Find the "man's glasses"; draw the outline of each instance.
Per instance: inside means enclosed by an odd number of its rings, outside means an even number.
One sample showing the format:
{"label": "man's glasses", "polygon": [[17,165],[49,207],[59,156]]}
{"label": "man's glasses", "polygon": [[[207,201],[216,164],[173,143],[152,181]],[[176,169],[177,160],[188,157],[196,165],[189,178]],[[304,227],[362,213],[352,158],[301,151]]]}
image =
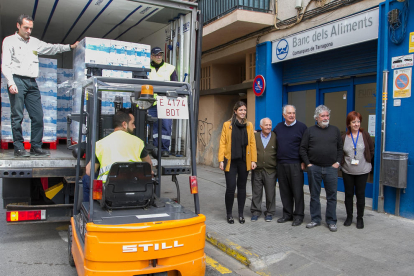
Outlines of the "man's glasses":
{"label": "man's glasses", "polygon": [[163,54],[161,53],[159,54],[154,54],[151,56],[158,57],[163,57]]}

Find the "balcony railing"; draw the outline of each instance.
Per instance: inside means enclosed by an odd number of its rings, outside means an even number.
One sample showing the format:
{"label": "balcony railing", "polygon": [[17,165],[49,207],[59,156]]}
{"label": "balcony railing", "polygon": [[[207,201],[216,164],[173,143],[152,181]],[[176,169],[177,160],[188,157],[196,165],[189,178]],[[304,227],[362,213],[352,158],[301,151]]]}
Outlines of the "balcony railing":
{"label": "balcony railing", "polygon": [[237,9],[249,10],[267,13],[270,12],[270,0],[198,0],[199,8],[202,12],[204,24],[207,24]]}

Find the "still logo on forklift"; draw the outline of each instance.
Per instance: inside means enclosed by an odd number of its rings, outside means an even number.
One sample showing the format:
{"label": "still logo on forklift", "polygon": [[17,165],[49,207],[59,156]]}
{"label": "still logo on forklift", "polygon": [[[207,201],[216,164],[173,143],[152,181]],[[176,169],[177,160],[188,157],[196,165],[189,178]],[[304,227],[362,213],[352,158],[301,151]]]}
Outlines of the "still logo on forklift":
{"label": "still logo on forklift", "polygon": [[161,249],[159,243],[150,244],[130,245],[124,245],[123,247],[123,251],[124,253],[128,253],[137,252],[138,248],[143,248],[143,251],[146,252],[148,251],[150,247],[153,247],[155,251],[160,250],[175,248],[184,246],[184,244],[179,244],[178,241],[174,241],[173,245],[169,246],[167,246],[167,243],[161,243]]}

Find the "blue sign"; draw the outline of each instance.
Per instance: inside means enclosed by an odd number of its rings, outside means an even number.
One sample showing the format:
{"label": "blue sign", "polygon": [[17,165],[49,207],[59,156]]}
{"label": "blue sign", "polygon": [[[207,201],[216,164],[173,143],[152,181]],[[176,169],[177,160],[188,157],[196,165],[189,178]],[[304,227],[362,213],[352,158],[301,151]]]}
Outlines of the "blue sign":
{"label": "blue sign", "polygon": [[283,40],[280,40],[276,47],[276,55],[279,60],[281,60],[285,59],[289,52],[289,46],[288,42],[284,39],[281,39]]}
{"label": "blue sign", "polygon": [[265,80],[263,76],[261,75],[257,75],[259,76],[256,76],[253,82],[253,90],[256,96],[262,96],[264,92],[265,88]]}

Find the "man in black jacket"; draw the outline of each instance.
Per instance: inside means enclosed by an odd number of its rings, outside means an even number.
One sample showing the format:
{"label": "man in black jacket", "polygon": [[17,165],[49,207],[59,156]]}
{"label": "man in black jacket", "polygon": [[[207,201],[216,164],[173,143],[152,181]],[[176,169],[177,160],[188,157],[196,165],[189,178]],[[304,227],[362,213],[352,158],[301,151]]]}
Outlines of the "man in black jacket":
{"label": "man in black jacket", "polygon": [[313,228],[321,224],[321,209],[320,200],[321,184],[323,180],[326,193],[327,202],[325,219],[329,229],[333,232],[337,231],[336,205],[337,203],[337,188],[338,170],[343,154],[343,147],[340,132],[338,128],[329,124],[330,112],[329,108],[323,105],[319,105],[315,111],[314,118],[318,123],[314,126],[310,127],[305,131],[301,142],[300,151],[301,158],[307,167],[308,180],[311,197],[310,205],[311,221],[306,227]]}

